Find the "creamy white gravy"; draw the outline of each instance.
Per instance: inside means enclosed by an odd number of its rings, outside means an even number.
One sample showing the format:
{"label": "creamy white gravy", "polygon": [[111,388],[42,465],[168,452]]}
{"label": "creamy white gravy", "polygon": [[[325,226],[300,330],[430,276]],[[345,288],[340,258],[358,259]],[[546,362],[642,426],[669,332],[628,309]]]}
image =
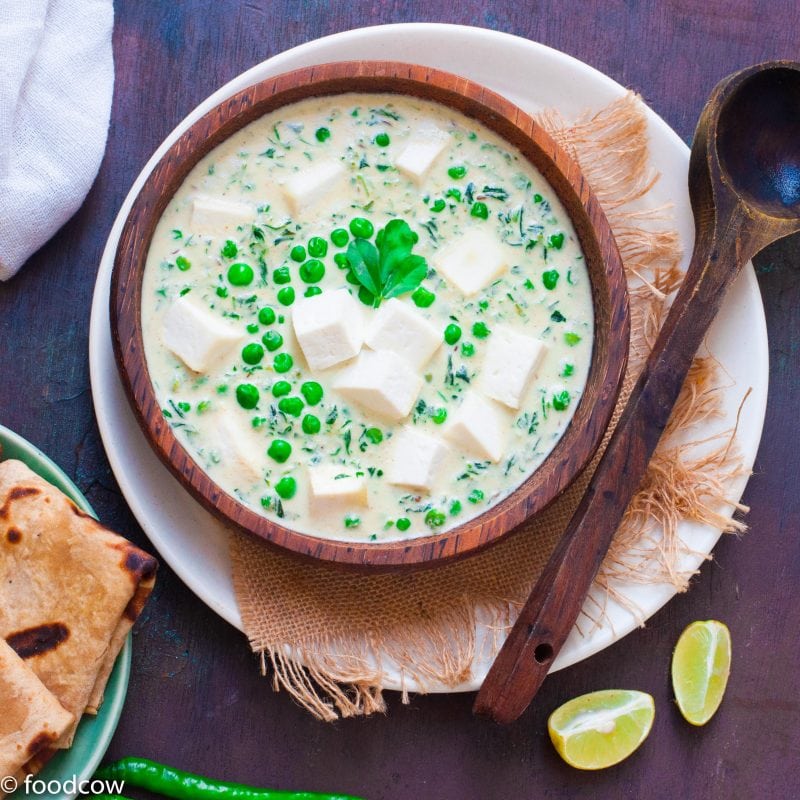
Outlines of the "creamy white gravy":
{"label": "creamy white gravy", "polygon": [[[254,510],[296,530],[334,539],[383,541],[438,533],[481,513],[509,494],[540,465],[567,428],[584,390],[592,352],[593,314],[590,283],[575,230],[550,186],[520,153],[479,123],[443,106],[403,96],[350,94],[301,102],[267,115],[232,136],[198,163],[170,202],[155,230],[145,269],[142,314],[147,362],[158,400],[178,439],[220,487]],[[395,298],[433,327],[442,341],[435,353],[415,371],[423,383],[406,418],[389,421],[333,386],[355,359],[321,370],[311,370],[293,331],[292,312],[307,292],[359,291],[340,266],[354,237],[349,223],[366,219],[376,233],[392,219],[402,218],[419,237],[412,252],[425,258],[429,269],[419,291]],[[547,347],[515,409],[486,395],[487,354],[493,337],[512,331],[540,341]],[[492,235],[508,258],[507,266],[470,297],[436,270],[443,256],[477,231]],[[467,392],[488,404],[502,428],[502,455],[494,462],[446,435]],[[410,427],[442,443],[429,487],[396,486],[388,480],[399,432]],[[167,323],[168,311],[183,298],[205,314],[204,331],[220,325],[226,337],[207,348],[201,369],[191,369],[174,350],[188,354],[205,335],[185,321]],[[340,477],[355,478],[365,493],[317,503],[310,495],[310,469],[326,465]],[[425,170],[425,142],[435,150],[438,136],[446,145]],[[367,329],[379,311],[358,302]],[[331,232],[344,228],[349,242],[336,245]]]}

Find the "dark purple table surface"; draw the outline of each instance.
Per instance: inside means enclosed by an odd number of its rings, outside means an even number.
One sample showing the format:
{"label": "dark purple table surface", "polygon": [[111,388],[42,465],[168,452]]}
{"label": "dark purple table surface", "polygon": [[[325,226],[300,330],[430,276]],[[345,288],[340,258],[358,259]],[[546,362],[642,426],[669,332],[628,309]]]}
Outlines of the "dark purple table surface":
{"label": "dark purple table surface", "polygon": [[[164,565],[153,597],[136,629],[132,676],[127,702],[108,756],[142,755],[219,777],[296,789],[347,791],[374,800],[504,800],[517,797],[674,798],[787,798],[800,796],[800,584],[800,446],[800,385],[796,373],[800,343],[800,238],[771,247],[756,262],[770,334],[770,399],[763,439],[745,500],[752,508],[745,538],[725,537],[686,595],[677,597],[642,628],[591,659],[550,677],[530,710],[515,724],[504,729],[471,716],[472,695],[414,697],[409,707],[390,694],[388,715],[324,724],[313,720],[284,694],[274,694],[242,636],[209,610]],[[770,58],[800,59],[800,7],[797,0],[637,0],[525,2],[300,2],[166,2],[131,0],[117,3],[114,42],[117,76],[108,148],[99,176],[82,209],[12,282],[0,285],[0,420],[49,453],[76,481],[105,521],[143,546],[149,546],[119,491],[108,464],[93,415],[87,360],[89,305],[100,255],[114,218],[134,178],[161,140],[194,106],[222,84],[264,58],[317,37],[360,26],[403,21],[439,21],[474,25],[517,34],[572,54],[636,90],[689,142],[702,104],[718,79],[739,68]],[[657,717],[650,738],[629,761],[601,773],[586,774],[568,768],[553,751],[546,732],[546,716],[560,703],[583,692],[610,687],[645,689],[656,697]],[[728,691],[719,714],[702,730],[688,726],[674,708],[668,677],[671,652],[678,634],[691,620],[723,619],[733,632],[734,662]]]}

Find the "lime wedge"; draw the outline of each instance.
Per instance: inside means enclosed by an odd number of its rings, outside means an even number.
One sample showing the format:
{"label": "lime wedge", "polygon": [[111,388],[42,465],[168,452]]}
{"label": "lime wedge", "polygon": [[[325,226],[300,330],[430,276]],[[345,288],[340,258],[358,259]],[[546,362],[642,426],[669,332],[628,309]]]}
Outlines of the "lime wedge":
{"label": "lime wedge", "polygon": [[731,659],[731,644],[730,633],[726,625],[714,620],[692,622],[682,633],[675,648],[672,661],[672,682],[678,706],[685,719],[693,725],[705,725],[717,710],[722,700],[729,676]]}
{"label": "lime wedge", "polygon": [[551,714],[548,721],[549,735],[557,751],[568,764],[579,769],[594,770],[609,767],[623,760],[636,750],[649,734],[653,723],[655,711],[653,698],[649,694],[631,690],[605,690],[582,695],[562,705]]}

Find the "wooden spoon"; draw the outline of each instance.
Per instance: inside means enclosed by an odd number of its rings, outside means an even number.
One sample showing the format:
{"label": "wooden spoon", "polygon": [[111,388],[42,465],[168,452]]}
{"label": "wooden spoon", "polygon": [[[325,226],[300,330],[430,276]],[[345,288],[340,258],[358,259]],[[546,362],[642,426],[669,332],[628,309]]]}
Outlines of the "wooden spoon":
{"label": "wooden spoon", "polygon": [[733,74],[716,86],[699,120],[690,159],[689,188],[697,238],[688,271],[651,354],[581,502],[528,599],[477,695],[473,712],[490,716],[499,723],[512,722],[525,710],[536,693],[575,622],[625,510],[641,482],[694,357],[739,269],[766,245],[800,230],[800,62],[768,62]]}

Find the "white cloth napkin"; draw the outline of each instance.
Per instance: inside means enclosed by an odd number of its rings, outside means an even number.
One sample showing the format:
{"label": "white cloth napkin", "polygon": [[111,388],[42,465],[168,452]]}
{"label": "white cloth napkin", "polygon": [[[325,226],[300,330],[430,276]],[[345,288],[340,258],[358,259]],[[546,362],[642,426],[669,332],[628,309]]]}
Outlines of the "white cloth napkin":
{"label": "white cloth napkin", "polygon": [[105,150],[114,79],[111,37],[114,16],[111,0],[0,0],[0,280],[6,280],[79,209],[96,176]]}

